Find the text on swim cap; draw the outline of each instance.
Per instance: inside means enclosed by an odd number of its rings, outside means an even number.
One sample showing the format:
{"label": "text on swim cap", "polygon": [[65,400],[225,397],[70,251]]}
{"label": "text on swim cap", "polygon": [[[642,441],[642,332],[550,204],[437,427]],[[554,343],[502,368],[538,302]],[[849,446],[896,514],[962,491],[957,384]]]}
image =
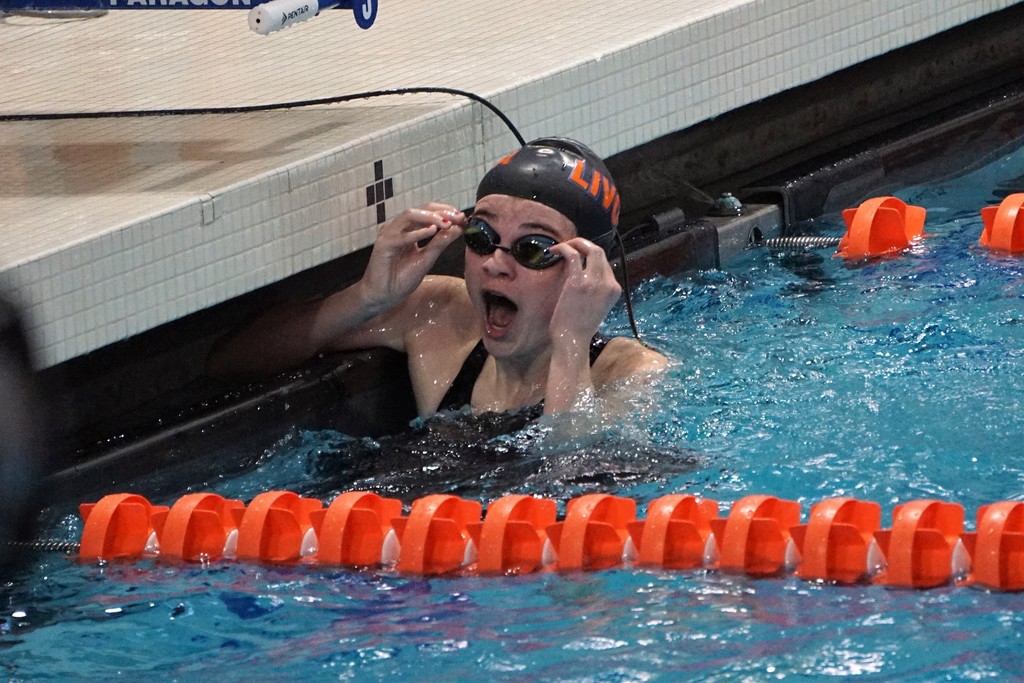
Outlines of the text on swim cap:
{"label": "text on swim cap", "polygon": [[619,221],[620,205],[620,199],[617,189],[610,179],[595,169],[591,171],[587,180],[587,165],[585,161],[577,160],[569,177],[569,181],[589,192],[596,200],[601,193],[601,202],[603,209],[611,214],[611,222],[613,226],[617,226]]}
{"label": "text on swim cap", "polygon": [[[574,185],[572,192],[578,191],[577,187],[581,188],[594,199],[595,204],[601,207],[607,215],[612,228],[617,227],[621,204],[620,196],[613,180],[605,174],[595,168],[582,159],[574,160],[568,176],[564,179]],[[495,165],[496,169],[509,163],[523,150],[518,150],[505,156]],[[562,170],[566,169],[563,164]]]}

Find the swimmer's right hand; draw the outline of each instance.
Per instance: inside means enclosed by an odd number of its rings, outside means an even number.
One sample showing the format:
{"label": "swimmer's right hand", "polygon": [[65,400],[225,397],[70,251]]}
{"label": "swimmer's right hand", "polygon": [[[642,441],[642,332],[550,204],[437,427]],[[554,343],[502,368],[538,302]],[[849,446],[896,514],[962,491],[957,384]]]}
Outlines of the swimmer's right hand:
{"label": "swimmer's right hand", "polygon": [[377,313],[390,309],[408,297],[419,285],[449,243],[460,236],[467,217],[455,207],[438,203],[430,203],[422,207],[408,210],[381,226],[365,272],[359,283],[365,305]]}

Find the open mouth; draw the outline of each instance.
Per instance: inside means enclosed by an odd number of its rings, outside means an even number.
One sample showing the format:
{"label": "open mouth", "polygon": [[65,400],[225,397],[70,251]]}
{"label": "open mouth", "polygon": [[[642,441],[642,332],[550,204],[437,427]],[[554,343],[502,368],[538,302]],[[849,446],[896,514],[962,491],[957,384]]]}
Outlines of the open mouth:
{"label": "open mouth", "polygon": [[500,336],[512,323],[518,311],[518,306],[509,299],[499,294],[491,292],[483,292],[483,299],[485,306],[485,320],[488,332],[493,336]]}

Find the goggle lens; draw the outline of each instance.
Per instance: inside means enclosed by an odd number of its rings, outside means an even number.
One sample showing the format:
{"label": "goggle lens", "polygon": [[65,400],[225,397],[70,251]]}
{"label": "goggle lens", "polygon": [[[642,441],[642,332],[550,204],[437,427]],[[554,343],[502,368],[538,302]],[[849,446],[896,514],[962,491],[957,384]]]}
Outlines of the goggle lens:
{"label": "goggle lens", "polygon": [[535,234],[520,237],[509,247],[500,246],[500,237],[488,223],[478,218],[472,218],[463,229],[463,235],[466,246],[475,253],[482,256],[490,255],[496,250],[502,250],[511,255],[519,264],[531,269],[543,269],[553,265],[562,259],[560,255],[550,252],[549,248],[559,243],[557,240],[547,235]]}
{"label": "goggle lens", "polygon": [[470,219],[463,229],[463,237],[466,245],[470,250],[479,255],[483,256],[491,254],[496,250],[500,238],[490,225],[483,221],[478,219]]}

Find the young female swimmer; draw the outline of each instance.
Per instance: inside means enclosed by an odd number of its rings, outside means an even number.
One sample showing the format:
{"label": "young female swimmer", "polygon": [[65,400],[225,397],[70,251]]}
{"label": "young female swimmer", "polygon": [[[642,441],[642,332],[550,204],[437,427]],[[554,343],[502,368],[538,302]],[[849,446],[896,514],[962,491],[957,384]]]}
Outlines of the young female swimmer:
{"label": "young female swimmer", "polygon": [[[475,208],[469,217],[450,205],[435,203],[409,210],[382,226],[363,277],[354,284],[319,301],[269,314],[218,344],[207,363],[211,375],[231,375],[281,371],[326,350],[348,350],[382,346],[405,352],[420,415],[469,405],[474,412],[507,411],[542,404],[544,415],[570,410],[632,377],[662,370],[668,362],[664,356],[627,336],[605,340],[596,332],[621,293],[606,255],[615,241],[619,202],[616,188],[602,160],[583,144],[565,138],[546,138],[533,141],[496,164],[480,182]],[[465,279],[426,275],[445,247],[461,233],[466,240]]]}

